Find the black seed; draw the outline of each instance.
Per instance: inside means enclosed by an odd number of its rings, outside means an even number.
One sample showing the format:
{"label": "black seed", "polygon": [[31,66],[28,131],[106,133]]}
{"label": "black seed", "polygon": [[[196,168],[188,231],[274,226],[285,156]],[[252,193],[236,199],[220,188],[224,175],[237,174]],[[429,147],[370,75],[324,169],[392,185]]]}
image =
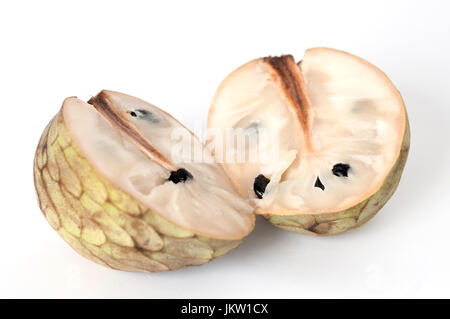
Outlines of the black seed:
{"label": "black seed", "polygon": [[188,180],[193,179],[193,175],[186,170],[187,169],[181,168],[176,171],[172,171],[168,180],[171,181],[176,184],[180,182],[185,182]]}
{"label": "black seed", "polygon": [[146,110],[142,109],[136,109],[138,110],[134,110],[139,114],[139,117],[145,117],[152,113]]}
{"label": "black seed", "polygon": [[137,109],[135,110],[130,112],[130,115],[137,118],[142,119],[148,120],[153,123],[158,123],[159,121],[158,117],[150,111],[142,109]]}
{"label": "black seed", "polygon": [[348,170],[350,169],[350,165],[342,163],[337,163],[339,164],[335,164],[332,169],[332,173],[336,176],[341,177],[348,177]]}
{"label": "black seed", "polygon": [[325,188],[325,187],[320,180],[320,179],[318,176],[317,178],[314,186],[318,188],[322,189],[322,192]]}
{"label": "black seed", "polygon": [[255,178],[253,188],[256,195],[259,199],[262,199],[267,185],[270,181],[270,179],[266,178],[264,175],[260,174]]}

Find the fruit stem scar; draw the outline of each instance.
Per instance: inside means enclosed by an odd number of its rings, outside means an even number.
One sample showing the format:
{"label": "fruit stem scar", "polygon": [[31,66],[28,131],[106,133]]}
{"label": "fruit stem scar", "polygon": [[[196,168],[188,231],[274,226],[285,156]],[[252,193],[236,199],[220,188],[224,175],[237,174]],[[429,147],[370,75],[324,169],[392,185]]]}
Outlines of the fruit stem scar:
{"label": "fruit stem scar", "polygon": [[102,91],[96,96],[91,98],[88,102],[90,104],[108,121],[133,143],[138,146],[142,153],[146,155],[151,160],[171,171],[177,171],[178,167],[157,150],[136,128],[136,127],[129,122],[117,111],[111,106],[112,102],[108,100],[106,94]]}
{"label": "fruit stem scar", "polygon": [[269,64],[274,71],[281,82],[284,94],[292,107],[292,111],[294,111],[303,131],[303,134],[307,151],[313,151],[310,135],[310,120],[311,116],[310,113],[311,105],[307,95],[303,77],[299,66],[295,62],[294,58],[290,55],[284,55],[279,57],[269,57],[263,58],[264,62]]}

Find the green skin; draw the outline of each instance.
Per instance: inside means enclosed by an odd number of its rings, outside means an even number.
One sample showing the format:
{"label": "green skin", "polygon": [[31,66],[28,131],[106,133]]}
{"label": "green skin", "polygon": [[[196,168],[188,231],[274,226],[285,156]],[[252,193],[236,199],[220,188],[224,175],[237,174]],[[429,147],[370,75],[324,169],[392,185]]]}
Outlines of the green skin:
{"label": "green skin", "polygon": [[383,184],[379,190],[369,198],[346,210],[337,213],[288,216],[262,215],[274,225],[283,229],[302,234],[326,236],[340,234],[358,227],[370,220],[384,205],[394,193],[400,180],[408,155],[410,143],[410,132],[409,123],[406,117],[406,125],[401,149],[397,160]]}
{"label": "green skin", "polygon": [[69,245],[81,255],[97,263],[110,268],[128,271],[145,272],[158,272],[176,269],[187,266],[204,264],[224,254],[238,246],[243,240],[221,240],[208,238],[181,228],[161,217],[115,186],[94,169],[90,163],[86,160],[72,140],[63,121],[61,113],[58,113],[45,129],[39,142],[34,159],[34,180],[41,210],[49,223]]}

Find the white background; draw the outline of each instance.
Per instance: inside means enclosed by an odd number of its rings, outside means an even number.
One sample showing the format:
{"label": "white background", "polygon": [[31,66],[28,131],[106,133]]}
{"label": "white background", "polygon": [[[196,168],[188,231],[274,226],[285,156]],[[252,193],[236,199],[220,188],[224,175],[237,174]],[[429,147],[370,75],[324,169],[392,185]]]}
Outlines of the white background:
{"label": "white background", "polygon": [[[277,1],[269,2],[219,1],[156,1],[79,1],[5,1],[0,3],[0,100],[1,104],[0,243],[0,297],[135,297],[140,298],[195,297],[266,297],[283,298],[306,297],[450,297],[450,133],[450,57],[450,7],[448,1]],[[205,122],[208,108],[218,84],[232,70],[251,59],[267,55],[292,54],[300,60],[306,47],[327,46],[351,52],[367,59],[385,71],[402,93],[409,115],[412,131],[411,151],[399,190],[377,216],[362,228],[337,237],[313,238],[278,230],[259,218],[254,231],[239,249],[204,266],[157,274],[127,273],[106,269],[80,257],[51,229],[39,210],[33,186],[32,165],[35,148],[42,131],[65,97],[76,95],[84,99],[104,88],[132,94],[162,107],[189,127]]]}

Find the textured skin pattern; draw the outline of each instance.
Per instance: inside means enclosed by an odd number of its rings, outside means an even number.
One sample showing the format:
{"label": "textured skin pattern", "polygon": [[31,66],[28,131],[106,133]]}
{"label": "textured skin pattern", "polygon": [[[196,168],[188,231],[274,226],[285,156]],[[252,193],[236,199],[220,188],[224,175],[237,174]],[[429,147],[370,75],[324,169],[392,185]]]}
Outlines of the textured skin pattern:
{"label": "textured skin pattern", "polygon": [[183,229],[154,213],[124,192],[113,185],[96,171],[82,155],[72,141],[62,119],[62,114],[58,113],[43,132],[36,151],[34,163],[34,179],[40,207],[49,224],[59,233],[61,237],[81,255],[95,262],[110,268],[128,271],[147,272],[157,272],[171,270],[192,265],[201,265],[232,250],[240,244],[242,240],[218,240],[204,237]]}
{"label": "textured skin pattern", "polygon": [[337,213],[327,214],[287,216],[264,215],[265,218],[274,225],[281,228],[301,234],[318,235],[326,236],[339,234],[356,228],[362,225],[372,218],[384,205],[394,193],[400,180],[408,155],[410,143],[410,132],[408,120],[407,121],[400,154],[394,166],[380,189],[372,196],[360,203],[346,210]]}

